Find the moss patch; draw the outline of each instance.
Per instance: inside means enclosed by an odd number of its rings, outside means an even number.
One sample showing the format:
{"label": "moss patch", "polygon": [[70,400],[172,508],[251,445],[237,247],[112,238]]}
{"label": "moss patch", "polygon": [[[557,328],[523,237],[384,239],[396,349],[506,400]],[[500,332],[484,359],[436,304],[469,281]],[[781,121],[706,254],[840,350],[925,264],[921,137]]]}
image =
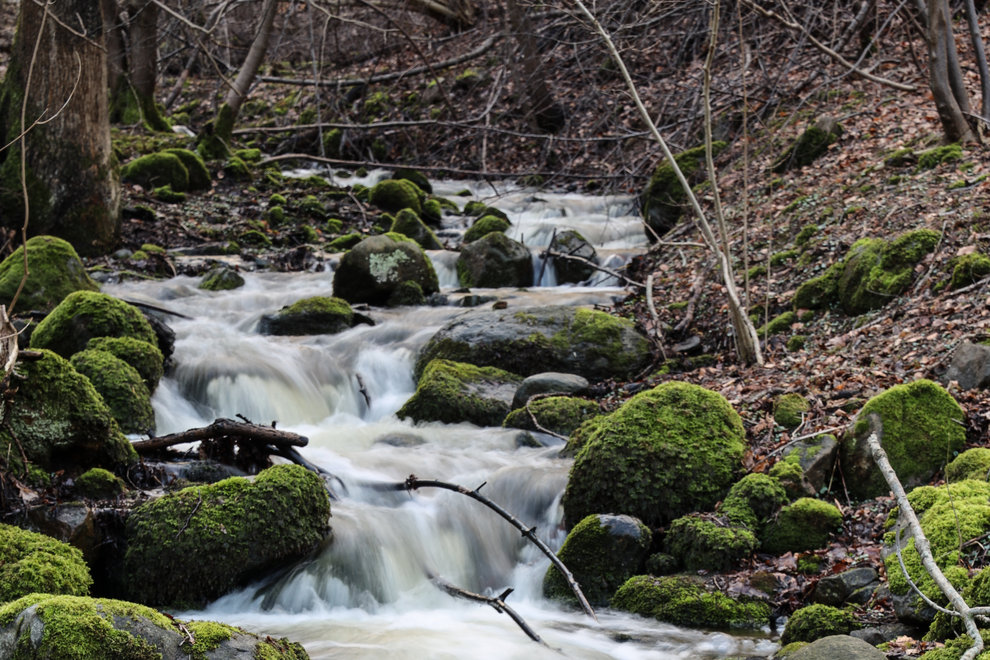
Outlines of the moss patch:
{"label": "moss patch", "polygon": [[87,342],[86,349],[91,350],[105,351],[121,359],[137,371],[149,392],[153,392],[163,375],[164,369],[164,358],[158,346],[132,337],[94,337]]}
{"label": "moss patch", "polygon": [[42,592],[52,594],[87,595],[92,582],[88,566],[83,559],[81,551],[67,544],[47,536],[0,523],[0,602],[9,602],[35,592]]}
{"label": "moss patch", "polygon": [[483,426],[500,426],[509,411],[509,402],[522,377],[494,367],[478,367],[473,365],[439,359],[431,361],[422,374],[416,392],[396,414],[401,418],[408,417],[418,421],[438,421],[448,423],[457,423],[467,421]]}
{"label": "moss patch", "polygon": [[107,404],[114,418],[124,433],[153,433],[155,429],[155,417],[150,401],[151,395],[140,374],[136,369],[110,352],[99,350],[87,349],[74,354],[70,361],[74,369],[88,378]]}
{"label": "moss patch", "polygon": [[18,309],[49,311],[71,293],[78,291],[96,291],[100,288],[87,274],[85,268],[75,250],[67,241],[51,236],[36,236],[28,240],[25,246],[20,247],[0,263],[0,302],[9,305],[24,275],[24,253],[26,248],[29,275],[18,302]]}
{"label": "moss patch", "polygon": [[781,643],[785,645],[795,642],[812,642],[823,637],[834,635],[845,635],[858,628],[851,614],[831,606],[820,604],[815,604],[796,610],[788,620],[781,638]]}
{"label": "moss patch", "polygon": [[990,258],[981,253],[970,253],[955,259],[949,286],[950,289],[955,290],[976,282],[990,274]]}
{"label": "moss patch", "polygon": [[658,619],[675,625],[724,629],[747,629],[760,628],[769,622],[770,606],[760,601],[735,600],[721,591],[708,591],[692,579],[685,577],[657,577],[643,575],[633,577],[621,586],[612,599],[611,607]]}
{"label": "moss patch", "polygon": [[530,412],[543,428],[562,435],[569,435],[586,420],[599,415],[600,409],[596,402],[576,397],[558,396],[539,399],[529,404],[529,412],[525,407],[513,411],[504,419],[503,426],[509,428],[515,428],[533,431],[539,430],[533,422]]}
{"label": "moss patch", "polygon": [[87,291],[78,291],[68,295],[52,312],[41,321],[31,335],[30,346],[35,349],[49,349],[66,358],[85,348],[88,341],[95,337],[130,337],[156,345],[157,338],[149,323],[137,308],[109,295]]}
{"label": "moss patch", "polygon": [[123,493],[126,488],[123,480],[118,477],[111,472],[102,468],[91,468],[79,476],[75,481],[75,491],[81,495],[93,499],[111,497]]}
{"label": "moss patch", "polygon": [[492,232],[506,232],[511,226],[507,219],[492,215],[484,215],[476,220],[465,233],[462,240],[466,243],[475,241]]}
{"label": "moss patch", "polygon": [[416,184],[406,179],[386,179],[373,186],[369,192],[369,202],[386,212],[395,214],[404,209],[411,209],[419,216],[422,212],[422,201],[425,196]]}
{"label": "moss patch", "polygon": [[753,553],[759,545],[756,535],[748,528],[730,523],[728,519],[718,515],[693,513],[674,520],[669,527],[664,540],[664,548],[686,571],[729,571],[742,559]]}
{"label": "moss patch", "polygon": [[774,421],[779,425],[789,429],[793,429],[799,426],[803,420],[803,414],[810,409],[810,405],[807,399],[798,393],[786,393],[777,397],[774,401]]}
{"label": "moss patch", "polygon": [[761,535],[761,549],[766,552],[778,554],[816,549],[825,547],[832,533],[838,531],[842,524],[842,515],[836,506],[830,503],[810,498],[800,498],[792,504],[781,509],[776,519],[765,527]]}
{"label": "moss patch", "polygon": [[260,324],[261,332],[274,335],[304,335],[337,333],[352,327],[354,315],[349,303],[341,298],[317,296],[300,300],[283,308],[276,314],[263,317]]}

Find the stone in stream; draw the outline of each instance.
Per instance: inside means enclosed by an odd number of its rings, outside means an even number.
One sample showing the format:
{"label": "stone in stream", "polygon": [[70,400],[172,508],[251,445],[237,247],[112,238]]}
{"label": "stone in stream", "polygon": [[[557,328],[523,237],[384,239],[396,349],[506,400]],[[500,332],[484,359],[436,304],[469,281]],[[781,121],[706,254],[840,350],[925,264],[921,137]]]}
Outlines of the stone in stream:
{"label": "stone in stream", "polygon": [[532,255],[527,247],[499,232],[491,232],[476,240],[462,246],[460,255],[456,263],[457,274],[461,286],[468,287],[498,288],[503,287],[527,287],[533,284],[533,272]]}
{"label": "stone in stream", "polygon": [[448,423],[470,422],[482,426],[500,426],[509,411],[509,403],[521,377],[494,367],[483,367],[439,359],[433,361],[425,368],[415,393],[396,414],[400,418],[410,418],[416,421],[436,421]]}
{"label": "stone in stream", "polygon": [[345,254],[334,274],[333,285],[333,294],[353,304],[360,302],[383,306],[403,285],[414,284],[418,286],[422,295],[428,296],[439,291],[439,285],[436,273],[430,260],[421,247],[414,241],[400,234],[389,233],[364,239]]}
{"label": "stone in stream", "polygon": [[562,394],[580,394],[589,387],[590,383],[586,378],[575,374],[552,372],[544,372],[526,377],[517,389],[512,402],[512,409],[520,408],[525,405],[528,399],[535,394],[553,393]]}
{"label": "stone in stream", "polygon": [[562,257],[554,257],[554,265],[559,283],[580,283],[591,277],[595,271],[593,265],[598,263],[597,251],[579,232],[572,230],[566,230],[556,234],[550,245],[550,249],[555,252],[579,258],[583,260],[569,259]]}

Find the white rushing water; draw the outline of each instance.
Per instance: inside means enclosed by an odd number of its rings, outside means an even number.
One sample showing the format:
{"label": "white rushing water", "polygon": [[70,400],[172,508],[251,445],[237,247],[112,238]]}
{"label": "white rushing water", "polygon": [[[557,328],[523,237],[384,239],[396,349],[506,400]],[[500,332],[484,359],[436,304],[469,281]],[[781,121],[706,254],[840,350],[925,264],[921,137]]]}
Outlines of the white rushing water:
{"label": "white rushing water", "polygon": [[[417,352],[446,321],[470,311],[455,306],[370,310],[375,326],[362,325],[333,336],[273,337],[256,333],[258,318],[306,296],[332,295],[332,271],[317,273],[246,273],[246,286],[230,292],[199,291],[196,278],[179,277],[163,282],[132,282],[105,287],[106,292],[128,299],[147,300],[191,318],[169,320],[176,337],[174,372],[165,378],[153,398],[160,435],[209,424],[217,417],[243,417],[306,435],[311,441],[302,451],[306,458],[339,476],[346,495],[332,506],[333,537],[312,559],[273,579],[225,596],[202,611],[180,613],[182,617],[218,620],[301,642],[312,658],[619,658],[640,659],[769,656],[778,646],[767,639],[685,629],[622,613],[601,611],[599,623],[542,599],[540,585],[549,562],[513,528],[477,502],[447,491],[389,492],[367,487],[370,482],[402,482],[409,474],[475,487],[537,530],[553,549],[563,542],[560,501],[570,462],[556,457],[556,448],[519,447],[518,432],[470,425],[417,424],[397,419],[395,412],[415,390],[412,369]],[[553,228],[575,228],[599,246],[616,251],[620,260],[643,244],[642,229],[629,200],[518,192],[492,202],[511,216],[514,237],[537,249],[548,244]],[[598,286],[486,291],[514,306],[537,304],[607,304],[622,291]],[[428,572],[470,591],[494,594],[514,588],[507,601],[547,643],[546,649],[530,641],[509,618],[486,606],[454,599],[430,583]],[[433,257],[445,288],[456,287],[451,254],[435,253]],[[465,187],[449,183],[439,194]]]}

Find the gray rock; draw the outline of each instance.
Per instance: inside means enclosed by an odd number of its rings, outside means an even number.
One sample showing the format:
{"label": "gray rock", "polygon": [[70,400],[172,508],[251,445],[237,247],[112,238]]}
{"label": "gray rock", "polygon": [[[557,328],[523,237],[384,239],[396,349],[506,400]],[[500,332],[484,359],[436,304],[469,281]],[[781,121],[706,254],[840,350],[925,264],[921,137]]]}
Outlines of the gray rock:
{"label": "gray rock", "polygon": [[34,530],[62,541],[80,549],[88,563],[96,559],[98,547],[104,539],[103,530],[97,528],[91,507],[82,502],[69,502],[56,506],[43,505],[31,507],[28,511],[28,517]]}
{"label": "gray rock", "polygon": [[428,296],[439,291],[439,283],[431,262],[420,246],[411,240],[397,241],[386,235],[378,235],[362,240],[342,257],[339,267],[334,273],[333,286],[334,295],[352,303],[362,302],[379,305],[385,304],[402,283],[412,282],[418,284],[424,295]]}
{"label": "gray rock", "polygon": [[947,385],[952,381],[956,381],[962,389],[984,388],[990,385],[990,345],[976,344],[966,340],[955,351],[949,367],[942,378],[942,382]]}
{"label": "gray rock", "polygon": [[521,378],[516,375],[494,367],[483,367],[441,359],[432,361],[424,370],[415,394],[395,413],[400,418],[410,418],[416,421],[437,421],[447,423],[469,422],[481,426],[500,426],[510,409],[509,405]]}
{"label": "gray rock", "polygon": [[522,244],[509,238],[500,232],[492,232],[477,240],[463,246],[457,262],[458,279],[463,287],[527,287],[533,284],[533,267],[531,252]]}
{"label": "gray rock", "polygon": [[407,448],[422,445],[426,442],[420,435],[412,433],[394,432],[396,433],[388,433],[378,437],[374,440],[374,444],[378,444],[396,447]]}
{"label": "gray rock", "polygon": [[919,638],[926,632],[920,629],[901,623],[896,622],[873,627],[869,627],[851,632],[850,636],[861,639],[874,646],[890,641],[902,636],[906,636],[914,638]]}
{"label": "gray rock", "polygon": [[887,655],[865,641],[847,635],[834,635],[819,639],[787,656],[788,660],[835,660],[840,658],[844,660],[886,660]]}
{"label": "gray rock", "polygon": [[587,280],[595,271],[592,265],[598,263],[597,253],[592,245],[579,233],[573,230],[566,230],[555,235],[550,245],[550,249],[555,252],[583,259],[585,261],[563,258],[554,258],[554,265],[559,283],[578,283]]}
{"label": "gray rock", "polygon": [[574,374],[554,372],[545,372],[526,377],[516,391],[512,403],[512,409],[523,407],[530,397],[537,394],[552,393],[575,394],[583,392],[589,385],[589,381],[584,377]]}
{"label": "gray rock", "polygon": [[799,441],[785,452],[784,456],[787,457],[796,454],[806,480],[814,491],[812,494],[817,494],[827,485],[832,474],[832,469],[838,452],[839,444],[835,437],[831,435],[820,435],[808,439]]}
{"label": "gray rock", "polygon": [[825,577],[818,582],[812,597],[813,602],[837,606],[849,601],[851,597],[855,597],[857,602],[863,602],[863,597],[869,598],[873,591],[879,584],[878,572],[870,567],[861,567],[848,570],[842,573]]}

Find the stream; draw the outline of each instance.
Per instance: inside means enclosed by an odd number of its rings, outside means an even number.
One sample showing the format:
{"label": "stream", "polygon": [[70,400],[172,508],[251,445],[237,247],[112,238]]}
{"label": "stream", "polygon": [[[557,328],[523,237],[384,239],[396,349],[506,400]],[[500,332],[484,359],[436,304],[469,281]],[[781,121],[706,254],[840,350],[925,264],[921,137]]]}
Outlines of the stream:
{"label": "stream", "polygon": [[[310,560],[266,581],[224,596],[203,610],[176,613],[179,617],[217,620],[302,643],[313,659],[610,658],[631,659],[769,657],[779,646],[767,636],[741,636],[676,627],[629,614],[601,609],[598,622],[541,598],[541,581],[550,562],[501,518],[473,500],[448,491],[384,492],[362,486],[370,482],[402,482],[409,474],[475,487],[530,526],[555,550],[563,543],[561,499],[571,460],[556,458],[559,446],[531,447],[519,443],[519,431],[399,420],[394,414],[416,389],[412,371],[417,352],[444,323],[471,310],[456,306],[370,309],[375,326],[361,325],[336,335],[277,337],[257,334],[259,317],[305,297],[332,294],[332,258],[323,272],[294,273],[244,272],[246,285],[233,291],[209,292],[197,289],[198,278],[180,276],[166,281],[134,281],[104,286],[106,293],[133,300],[144,300],[190,317],[168,319],[176,335],[173,371],[163,380],[153,398],[159,435],[207,425],[217,417],[243,417],[308,436],[310,443],[300,451],[310,461],[339,476],[347,495],[332,506],[332,539]],[[486,201],[507,213],[514,225],[508,235],[529,245],[537,263],[555,228],[575,228],[596,246],[602,263],[614,269],[647,244],[633,198],[511,191]],[[587,286],[557,286],[551,263],[539,284],[525,290],[473,290],[506,301],[509,306],[608,304],[625,294],[611,277],[598,273]],[[430,583],[427,570],[470,592],[496,594],[515,589],[506,600],[544,640],[549,648],[534,644],[508,617],[487,606],[453,598]],[[453,303],[458,300],[454,252],[431,252],[442,288]],[[491,189],[459,182],[440,185],[435,193],[448,196],[468,185],[476,197],[450,197],[458,202],[491,194]],[[462,232],[464,219],[452,215],[440,239]]]}

